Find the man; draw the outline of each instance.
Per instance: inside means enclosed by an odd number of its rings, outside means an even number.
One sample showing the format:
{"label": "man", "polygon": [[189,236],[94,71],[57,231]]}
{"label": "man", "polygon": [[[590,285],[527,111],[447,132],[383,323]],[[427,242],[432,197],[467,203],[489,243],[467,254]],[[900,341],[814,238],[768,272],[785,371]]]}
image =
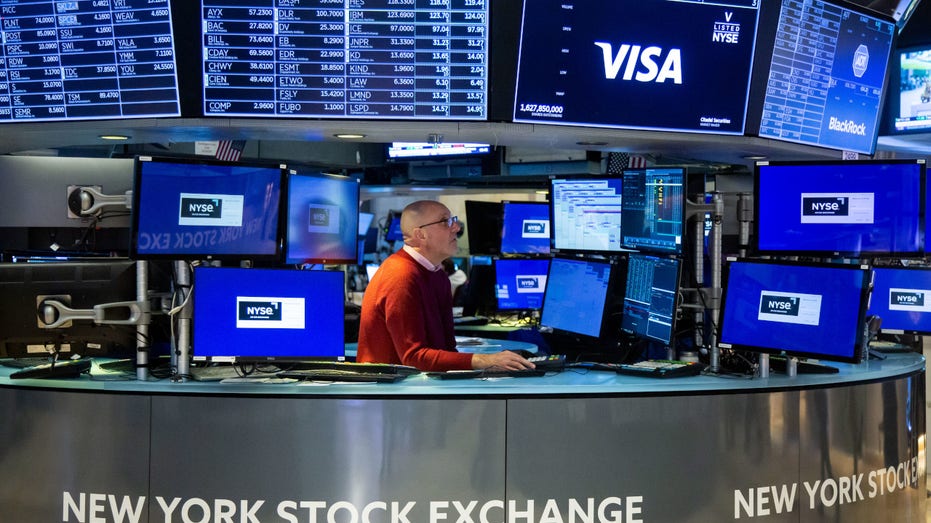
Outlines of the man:
{"label": "man", "polygon": [[457,253],[460,224],[445,205],[434,201],[423,200],[412,203],[403,210],[400,222],[405,245],[385,260],[367,286],[362,303],[357,360],[361,362],[374,362],[410,365],[424,371],[438,371],[494,368],[504,370],[532,369],[534,365],[516,353],[505,351],[492,354],[473,354],[457,352],[453,324],[450,282],[442,266],[442,261]]}

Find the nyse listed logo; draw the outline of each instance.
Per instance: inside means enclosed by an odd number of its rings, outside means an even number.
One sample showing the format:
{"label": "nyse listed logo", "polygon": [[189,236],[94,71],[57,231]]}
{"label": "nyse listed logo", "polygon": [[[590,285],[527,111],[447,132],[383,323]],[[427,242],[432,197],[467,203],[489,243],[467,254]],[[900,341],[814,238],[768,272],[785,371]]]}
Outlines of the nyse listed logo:
{"label": "nyse listed logo", "polygon": [[606,79],[615,80],[623,70],[621,79],[628,81],[664,83],[670,81],[676,84],[682,84],[682,64],[681,49],[673,48],[667,51],[657,46],[649,46],[644,49],[641,45],[622,43],[615,54],[612,44],[607,42],[594,42],[602,51],[602,56]]}
{"label": "nyse listed logo", "polygon": [[308,206],[308,232],[314,233],[335,234],[339,234],[340,211],[339,207],[335,205],[321,204],[315,204],[313,203]]}
{"label": "nyse listed logo", "polygon": [[801,202],[800,223],[805,224],[872,224],[874,219],[875,195],[871,193],[800,193]]}
{"label": "nyse listed logo", "polygon": [[761,301],[760,314],[775,314],[798,317],[800,310],[798,297],[791,297],[767,295],[763,294]]}
{"label": "nyse listed logo", "polygon": [[803,197],[803,216],[849,216],[849,198],[845,197]]}
{"label": "nyse listed logo", "polygon": [[819,295],[762,290],[760,296],[758,315],[758,319],[763,321],[804,325],[818,325],[820,321],[821,296]]}
{"label": "nyse listed logo", "polygon": [[518,294],[527,293],[543,293],[546,285],[546,275],[516,275],[516,289]]}
{"label": "nyse listed logo", "polygon": [[220,194],[180,193],[179,201],[178,224],[184,226],[219,226],[238,227],[242,226],[242,220],[244,200],[244,195],[234,194]]}
{"label": "nyse listed logo", "polygon": [[181,218],[197,218],[220,219],[222,216],[222,200],[218,198],[181,198]]}
{"label": "nyse listed logo", "polygon": [[891,288],[889,292],[889,310],[896,311],[919,312],[931,312],[931,304],[927,298],[929,290],[917,289]]}
{"label": "nyse listed logo", "polygon": [[305,323],[305,299],[290,297],[273,297],[239,296],[236,303],[236,327],[240,329],[304,329]]}
{"label": "nyse listed logo", "polygon": [[725,21],[715,21],[712,36],[712,41],[716,43],[737,44],[739,43],[740,24],[732,22],[733,12],[725,12]]}
{"label": "nyse listed logo", "polygon": [[330,221],[330,214],[328,209],[322,208],[311,208],[310,217],[310,225],[318,227],[329,227]]}
{"label": "nyse listed logo", "polygon": [[549,220],[527,219],[522,221],[522,238],[549,238]]}

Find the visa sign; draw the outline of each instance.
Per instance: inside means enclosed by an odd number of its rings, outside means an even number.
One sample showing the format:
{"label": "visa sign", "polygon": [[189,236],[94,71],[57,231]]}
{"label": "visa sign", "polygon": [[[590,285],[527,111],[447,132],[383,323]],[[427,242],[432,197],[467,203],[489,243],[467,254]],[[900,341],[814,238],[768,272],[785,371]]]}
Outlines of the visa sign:
{"label": "visa sign", "polygon": [[[620,45],[615,55],[612,44],[605,42],[594,42],[602,51],[606,79],[615,80],[623,68],[622,80],[628,81],[664,83],[669,80],[676,84],[682,84],[682,67],[681,50],[675,48],[665,51],[659,46],[649,46],[643,49],[640,45],[624,43]],[[658,65],[657,60],[662,60],[662,65]]]}

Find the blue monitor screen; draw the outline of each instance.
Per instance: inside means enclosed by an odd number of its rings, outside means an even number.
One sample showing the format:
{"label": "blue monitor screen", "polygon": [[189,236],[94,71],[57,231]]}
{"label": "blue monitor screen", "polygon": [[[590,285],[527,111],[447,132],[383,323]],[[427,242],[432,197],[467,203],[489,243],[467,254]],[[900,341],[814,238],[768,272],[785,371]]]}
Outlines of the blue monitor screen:
{"label": "blue monitor screen", "polygon": [[922,161],[851,161],[796,163],[758,163],[755,170],[755,236],[758,252],[776,254],[820,253],[825,254],[920,254],[923,247],[923,205],[921,193],[926,163]]}
{"label": "blue monitor screen", "polygon": [[754,261],[731,261],[728,266],[720,326],[720,347],[775,353],[784,351],[788,355],[857,363],[863,347],[862,333],[869,294],[870,271],[865,266],[836,264],[832,265],[811,265]]}
{"label": "blue monitor screen", "polygon": [[550,267],[541,315],[541,326],[570,333],[596,338],[600,337],[611,283],[611,274],[613,266],[607,262],[578,259],[555,258],[550,261]]}
{"label": "blue monitor screen", "polygon": [[495,260],[495,290],[497,301],[497,307],[498,311],[517,310],[538,310],[542,307],[543,299],[550,263],[548,259],[534,259],[505,258]]}
{"label": "blue monitor screen", "polygon": [[759,2],[729,1],[711,3],[650,0],[539,2],[525,0],[519,52],[518,74],[513,121],[552,124],[632,128],[707,133],[743,134],[758,15]]}
{"label": "blue monitor screen", "polygon": [[133,228],[131,256],[138,259],[166,258],[179,259],[275,259],[279,256],[279,209],[284,169],[278,166],[237,164],[223,162],[141,157],[135,163],[135,177],[133,195]]}
{"label": "blue monitor screen", "polygon": [[881,320],[881,331],[893,333],[931,334],[931,267],[913,268],[889,267],[878,267],[874,269],[873,284],[873,291],[868,314],[879,316]]}
{"label": "blue monitor screen", "polygon": [[356,179],[327,175],[302,175],[292,174],[288,179],[288,205],[286,251],[286,262],[295,264],[306,263],[355,263],[357,259],[360,185]]}
{"label": "blue monitor screen", "polygon": [[502,254],[548,254],[550,250],[550,221],[548,204],[542,202],[538,203],[530,202],[503,202],[503,224],[500,249]]}
{"label": "blue monitor screen", "polygon": [[342,271],[201,267],[194,269],[193,355],[195,359],[216,358],[244,360],[297,359],[315,359],[341,358],[345,355],[344,334],[344,275]]}
{"label": "blue monitor screen", "polygon": [[598,178],[552,178],[550,188],[550,221],[552,233],[551,245],[554,249],[571,252],[614,253],[622,251],[622,179],[618,177],[602,177]]}
{"label": "blue monitor screen", "polygon": [[621,326],[622,330],[640,337],[657,341],[669,345],[673,338],[674,320],[676,316],[680,260],[630,253],[627,274]]}
{"label": "blue monitor screen", "polygon": [[403,240],[403,234],[401,230],[401,221],[399,216],[395,216],[390,218],[387,230],[385,234],[385,241],[392,242],[399,241]]}
{"label": "blue monitor screen", "polygon": [[684,169],[679,168],[652,168],[648,169],[624,170],[623,177],[622,225],[623,242],[625,246],[647,251],[675,253],[681,252],[686,193]]}

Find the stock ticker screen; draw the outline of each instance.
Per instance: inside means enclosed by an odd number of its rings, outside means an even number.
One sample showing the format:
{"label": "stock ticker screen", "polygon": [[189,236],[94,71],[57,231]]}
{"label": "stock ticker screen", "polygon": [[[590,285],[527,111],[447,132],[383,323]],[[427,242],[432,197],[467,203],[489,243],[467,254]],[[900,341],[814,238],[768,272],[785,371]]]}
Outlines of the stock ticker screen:
{"label": "stock ticker screen", "polygon": [[517,84],[513,119],[522,122],[728,134],[743,134],[751,68],[759,10],[759,0],[725,1],[712,4],[694,1],[630,0],[603,2],[592,0],[573,0],[562,2],[524,2]]}
{"label": "stock ticker screen", "polygon": [[205,0],[201,3],[203,34],[204,114],[210,116],[252,116],[486,120],[487,116],[488,0]]}

